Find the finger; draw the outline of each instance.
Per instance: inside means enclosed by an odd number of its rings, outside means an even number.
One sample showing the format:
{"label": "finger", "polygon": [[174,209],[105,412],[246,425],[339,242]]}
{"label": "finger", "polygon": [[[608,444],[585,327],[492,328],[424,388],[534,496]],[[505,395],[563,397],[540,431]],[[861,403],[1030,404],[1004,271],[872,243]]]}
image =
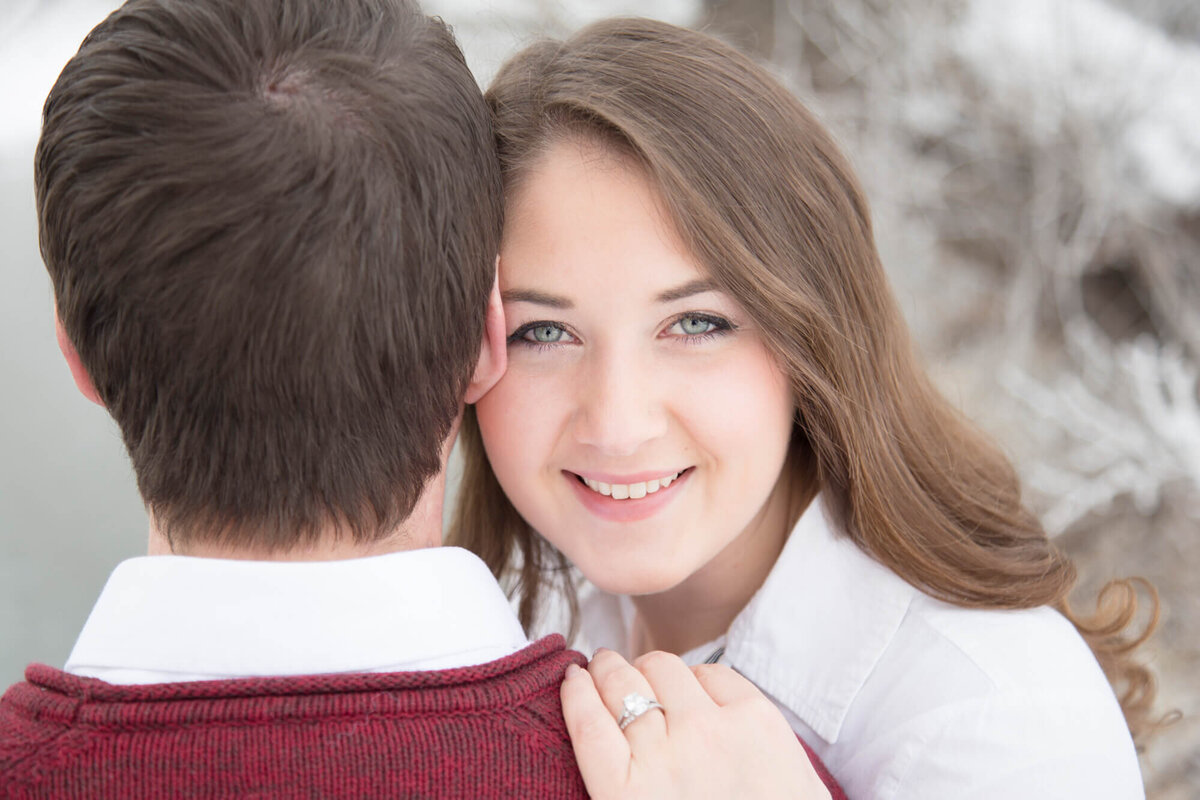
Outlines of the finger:
{"label": "finger", "polygon": [[770,763],[790,771],[791,777],[785,782],[799,792],[796,796],[829,798],[829,792],[812,761],[813,753],[792,729],[780,710],[757,686],[743,676],[727,666],[718,664],[703,664],[691,668],[700,684],[716,704],[735,715],[728,718],[727,724],[738,724],[735,720],[749,721],[752,730],[756,731],[762,752]]}
{"label": "finger", "polygon": [[[597,652],[587,667],[603,700],[612,715],[615,724],[623,715],[625,698],[634,693],[653,700],[658,700],[645,676],[618,654],[609,650],[602,649]],[[652,709],[641,715],[628,724],[624,730],[633,752],[646,754],[655,741],[661,741],[666,735],[666,717],[662,710]]]}
{"label": "finger", "polygon": [[[676,655],[660,651],[653,651],[636,659],[634,664],[646,678],[658,700],[676,716],[691,712],[717,708],[716,704],[688,666]],[[668,732],[671,727],[668,720]]]}
{"label": "finger", "polygon": [[765,698],[760,689],[747,679],[726,665],[718,664],[703,664],[690,667],[699,684],[716,705],[723,706],[748,701],[753,701]]}
{"label": "finger", "polygon": [[583,779],[590,795],[594,797],[606,797],[619,796],[628,778],[631,761],[630,742],[619,729],[588,672],[582,668],[569,669],[560,689],[564,720]]}

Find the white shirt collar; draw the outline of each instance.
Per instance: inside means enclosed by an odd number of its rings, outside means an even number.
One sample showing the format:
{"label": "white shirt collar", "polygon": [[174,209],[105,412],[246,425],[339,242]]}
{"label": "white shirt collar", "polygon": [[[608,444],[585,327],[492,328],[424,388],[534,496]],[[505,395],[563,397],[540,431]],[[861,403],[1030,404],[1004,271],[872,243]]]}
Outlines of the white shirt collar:
{"label": "white shirt collar", "polygon": [[[847,537],[836,533],[818,496],[796,523],[773,571],[745,609],[734,619],[726,638],[726,661],[794,712],[816,733],[831,744],[837,740],[848,709],[896,633],[918,591],[865,553]],[[856,594],[854,604],[839,600]]]}
{"label": "white shirt collar", "polygon": [[352,560],[325,562],[259,562],[171,556],[138,557],[121,563],[111,575],[65,666],[70,673],[126,684],[345,672],[383,672],[468,666],[507,656],[529,644],[501,588],[481,560],[462,548],[438,547]]}

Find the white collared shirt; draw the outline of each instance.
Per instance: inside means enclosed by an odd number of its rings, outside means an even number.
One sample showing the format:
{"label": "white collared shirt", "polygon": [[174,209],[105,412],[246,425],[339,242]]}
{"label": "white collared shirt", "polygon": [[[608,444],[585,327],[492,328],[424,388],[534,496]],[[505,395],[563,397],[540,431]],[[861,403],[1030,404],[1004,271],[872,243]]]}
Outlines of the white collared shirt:
{"label": "white collared shirt", "polygon": [[[1010,611],[965,609],[930,598],[863,553],[849,538],[836,534],[818,498],[802,515],[767,580],[722,638],[683,655],[688,664],[701,663],[723,646],[721,660],[750,679],[775,701],[795,729],[827,765],[851,798],[886,800],[1088,798],[1122,800],[1145,797],[1137,757],[1115,695],[1086,644],[1066,619],[1050,608]],[[605,646],[628,655],[633,608],[631,601],[593,590],[581,598],[581,625],[587,647]]]}
{"label": "white collared shirt", "polygon": [[146,556],[123,561],[111,574],[64,667],[67,672],[121,685],[287,675],[432,670],[474,665],[506,657],[529,644],[503,592],[482,560],[461,548],[437,547],[351,560],[322,562],[262,562],[171,556]]}

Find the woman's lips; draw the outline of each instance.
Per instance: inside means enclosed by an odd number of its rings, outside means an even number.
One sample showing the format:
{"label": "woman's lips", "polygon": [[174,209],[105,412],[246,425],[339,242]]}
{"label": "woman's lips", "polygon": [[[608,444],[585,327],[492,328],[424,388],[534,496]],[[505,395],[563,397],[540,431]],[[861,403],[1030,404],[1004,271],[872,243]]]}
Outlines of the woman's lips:
{"label": "woman's lips", "polygon": [[[564,477],[569,481],[581,502],[590,512],[603,519],[618,522],[634,522],[651,517],[674,498],[694,469],[689,467],[681,471],[645,474],[619,478],[615,476],[584,476],[568,471],[563,472]],[[600,480],[607,477],[612,480]]]}

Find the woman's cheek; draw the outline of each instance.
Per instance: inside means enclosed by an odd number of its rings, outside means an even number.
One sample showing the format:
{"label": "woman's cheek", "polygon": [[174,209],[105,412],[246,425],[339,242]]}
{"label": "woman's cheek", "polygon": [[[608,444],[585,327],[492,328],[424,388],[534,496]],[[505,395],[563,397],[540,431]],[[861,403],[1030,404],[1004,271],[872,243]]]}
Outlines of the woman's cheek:
{"label": "woman's cheek", "polygon": [[794,417],[794,404],[785,378],[762,347],[748,344],[725,353],[716,369],[692,372],[689,391],[676,393],[676,417],[687,432],[687,439],[719,468],[721,489],[745,493],[747,500],[764,495],[773,485],[786,454]]}
{"label": "woman's cheek", "polygon": [[476,411],[484,444],[495,473],[506,490],[523,477],[532,477],[547,457],[556,417],[561,413],[563,401],[557,381],[553,376],[529,374],[518,365],[513,366],[491,391],[477,402]]}
{"label": "woman's cheek", "polygon": [[670,377],[671,389],[663,394],[677,411],[676,415],[691,428],[722,440],[748,442],[779,437],[781,429],[789,437],[794,404],[786,380],[760,342],[747,338],[723,350],[715,358],[682,360],[658,373]]}

